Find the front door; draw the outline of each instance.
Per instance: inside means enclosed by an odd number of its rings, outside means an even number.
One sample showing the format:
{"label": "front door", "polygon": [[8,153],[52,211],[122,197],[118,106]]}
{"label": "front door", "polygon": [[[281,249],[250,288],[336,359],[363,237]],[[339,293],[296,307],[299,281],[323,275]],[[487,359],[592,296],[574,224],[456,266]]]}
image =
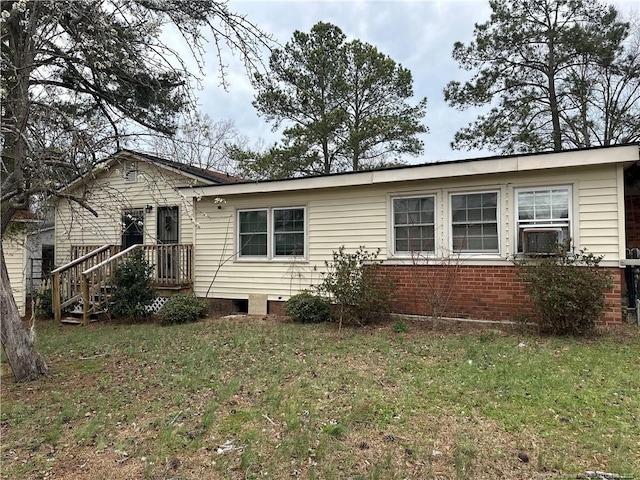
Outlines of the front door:
{"label": "front door", "polygon": [[178,278],[178,271],[180,254],[178,245],[179,241],[179,210],[176,205],[171,207],[158,207],[157,214],[157,233],[158,253],[158,275],[160,279],[175,280]]}
{"label": "front door", "polygon": [[144,213],[142,209],[128,209],[123,212],[122,223],[123,227],[122,240],[122,248],[123,250],[137,244],[144,244]]}

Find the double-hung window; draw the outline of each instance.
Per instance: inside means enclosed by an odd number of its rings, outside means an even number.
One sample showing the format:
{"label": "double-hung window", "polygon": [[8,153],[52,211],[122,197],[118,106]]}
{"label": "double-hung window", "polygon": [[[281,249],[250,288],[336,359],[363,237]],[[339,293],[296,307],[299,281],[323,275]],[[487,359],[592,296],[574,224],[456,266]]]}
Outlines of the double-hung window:
{"label": "double-hung window", "polygon": [[239,212],[239,255],[242,257],[267,257],[268,231],[268,210],[264,210],[251,210]]}
{"label": "double-hung window", "polygon": [[392,203],[393,211],[393,231],[394,253],[401,254],[415,252],[435,252],[434,215],[435,196],[422,196],[420,197],[394,198]]}
{"label": "double-hung window", "polygon": [[272,209],[273,221],[273,257],[305,257],[305,241],[304,212],[304,208],[284,208],[282,209]]}
{"label": "double-hung window", "polygon": [[498,220],[498,192],[482,192],[477,193],[451,194],[451,211],[452,247],[454,251],[473,253],[499,253]]}
{"label": "double-hung window", "polygon": [[562,243],[570,239],[570,216],[571,194],[570,187],[551,187],[520,189],[516,191],[516,195],[518,218],[518,242],[517,253],[523,253],[525,232],[542,232],[546,229],[550,232],[557,231],[557,243]]}
{"label": "double-hung window", "polygon": [[305,207],[289,207],[287,208],[276,208],[244,210],[238,212],[238,229],[239,257],[269,259],[300,257],[304,258],[306,254],[305,247]]}

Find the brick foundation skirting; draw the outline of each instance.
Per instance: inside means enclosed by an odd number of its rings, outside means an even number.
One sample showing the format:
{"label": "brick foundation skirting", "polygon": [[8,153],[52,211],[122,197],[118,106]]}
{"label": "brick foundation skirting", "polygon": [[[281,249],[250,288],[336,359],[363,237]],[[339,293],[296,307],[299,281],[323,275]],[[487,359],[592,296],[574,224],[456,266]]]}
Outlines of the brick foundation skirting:
{"label": "brick foundation skirting", "polygon": [[279,315],[286,315],[285,311],[284,310],[284,301],[268,301],[267,309],[268,313],[268,314]]}
{"label": "brick foundation skirting", "polygon": [[[200,298],[201,300],[205,300],[209,302],[211,311],[213,313],[221,315],[227,315],[237,313],[247,313],[245,308],[247,300],[230,299],[222,298]],[[284,301],[268,301],[267,306],[267,313],[277,315],[285,315],[284,308]]]}
{"label": "brick foundation skirting", "polygon": [[[439,316],[482,320],[511,321],[529,312],[530,305],[523,283],[517,280],[517,267],[511,266],[401,266],[386,265],[381,267],[396,283],[397,289],[391,310],[395,313],[432,316],[431,298],[442,298]],[[611,268],[614,288],[606,293],[608,308],[599,323],[610,325],[622,323],[621,285],[622,281],[622,270],[618,268]]]}
{"label": "brick foundation skirting", "polygon": [[[432,315],[428,300],[435,291],[446,297],[443,303],[448,307],[438,314],[445,317],[497,321],[511,321],[528,313],[530,306],[523,284],[516,279],[517,268],[513,266],[458,266],[454,272],[452,267],[431,265],[427,266],[405,266],[387,265],[380,267],[397,283],[397,291],[390,310],[394,313],[427,316]],[[623,321],[621,290],[623,270],[610,267],[614,288],[606,293],[608,308],[599,323],[609,325],[620,325]],[[221,314],[239,313],[240,300],[216,298],[209,300],[212,311]],[[269,300],[267,307],[269,314],[284,315],[284,302]]]}
{"label": "brick foundation skirting", "polygon": [[238,312],[237,305],[236,301],[232,299],[216,298],[201,298],[201,300],[207,300],[210,304],[210,308],[212,313],[223,315],[233,314]]}

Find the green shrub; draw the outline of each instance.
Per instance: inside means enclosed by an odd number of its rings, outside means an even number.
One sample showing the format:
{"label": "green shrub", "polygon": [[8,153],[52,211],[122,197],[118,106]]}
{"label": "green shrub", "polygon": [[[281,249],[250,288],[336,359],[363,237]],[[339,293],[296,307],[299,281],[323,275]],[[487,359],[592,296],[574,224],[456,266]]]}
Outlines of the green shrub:
{"label": "green shrub", "polygon": [[158,312],[162,324],[167,325],[188,323],[193,322],[200,318],[206,317],[209,312],[209,303],[205,301],[201,301],[190,295],[174,295],[168,299]]}
{"label": "green shrub", "polygon": [[329,320],[331,315],[331,307],[330,302],[325,298],[305,291],[293,296],[285,302],[284,309],[287,314],[292,317],[294,321],[302,323],[314,323],[323,322]]}
{"label": "green shrub", "polygon": [[398,321],[393,325],[393,329],[395,333],[404,333],[408,332],[409,328],[408,328],[407,324],[402,321]]}
{"label": "green shrub", "polygon": [[328,271],[323,275],[323,282],[315,288],[322,295],[326,295],[336,306],[334,318],[338,320],[341,328],[343,323],[369,324],[375,321],[386,317],[390,310],[390,302],[395,291],[395,285],[387,275],[383,274],[380,268],[381,262],[377,260],[380,250],[370,252],[361,247],[354,253],[346,253],[343,245],[338,251],[334,251],[332,261],[324,261]]}
{"label": "green shrub", "polygon": [[206,300],[200,300],[199,302],[200,306],[200,310],[199,315],[200,318],[204,318],[208,316],[210,312],[210,303]]}
{"label": "green shrub", "polygon": [[582,250],[575,253],[564,246],[558,248],[555,256],[518,261],[520,279],[526,283],[527,292],[533,305],[532,315],[525,319],[534,322],[541,333],[560,335],[576,335],[586,333],[594,328],[596,320],[600,318],[606,309],[605,292],[613,287],[610,272],[598,266],[602,258]]}
{"label": "green shrub", "polygon": [[115,316],[130,316],[136,318],[148,313],[147,308],[156,297],[156,292],[154,288],[150,286],[151,274],[154,268],[146,259],[142,250],[134,250],[130,257],[120,264],[115,271],[111,312]]}

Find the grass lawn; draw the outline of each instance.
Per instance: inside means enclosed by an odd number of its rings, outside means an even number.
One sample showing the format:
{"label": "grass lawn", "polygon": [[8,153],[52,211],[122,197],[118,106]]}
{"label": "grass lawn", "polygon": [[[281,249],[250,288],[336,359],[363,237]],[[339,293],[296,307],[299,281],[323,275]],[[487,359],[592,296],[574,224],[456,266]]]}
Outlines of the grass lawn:
{"label": "grass lawn", "polygon": [[30,384],[15,385],[6,362],[1,363],[1,478],[139,479],[248,479],[267,478],[368,479],[441,478],[445,479],[572,478],[588,469],[640,476],[640,329],[626,326],[589,339],[541,338],[514,330],[464,326],[434,326],[429,323],[407,323],[408,331],[397,333],[392,324],[338,332],[335,325],[298,325],[275,318],[217,318],[182,326],[95,324],[88,327],[64,327],[48,322],[38,324],[37,344],[53,374]]}

